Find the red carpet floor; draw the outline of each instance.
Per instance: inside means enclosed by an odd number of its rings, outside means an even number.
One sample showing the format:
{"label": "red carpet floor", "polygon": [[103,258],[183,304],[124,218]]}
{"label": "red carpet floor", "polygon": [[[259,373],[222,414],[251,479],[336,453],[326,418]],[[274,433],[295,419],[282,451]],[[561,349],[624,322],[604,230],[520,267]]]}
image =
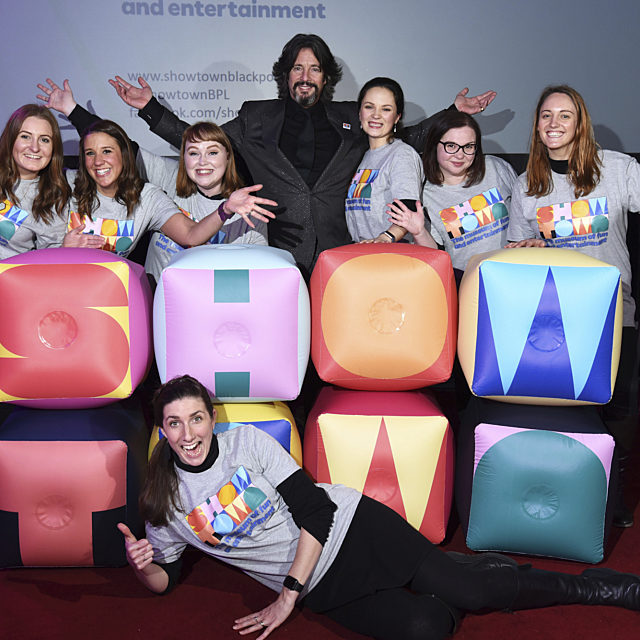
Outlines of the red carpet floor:
{"label": "red carpet floor", "polygon": [[[185,555],[186,574],[182,582],[169,596],[159,597],[149,593],[139,584],[128,567],[116,569],[24,569],[0,571],[0,636],[1,640],[62,639],[90,638],[94,640],[122,638],[167,639],[190,637],[224,640],[240,637],[231,628],[234,619],[265,606],[273,596],[272,592],[243,575],[197,553]],[[628,640],[640,638],[640,613],[609,607],[563,606],[543,610],[466,616],[455,637],[460,640],[540,640]],[[628,530],[612,529],[604,565],[640,575],[640,455],[636,454],[627,492],[629,503],[635,507],[636,526]],[[363,637],[306,610],[299,610],[271,636],[275,640],[356,640]],[[523,558],[541,568],[579,573],[586,567],[579,563]],[[452,523],[452,533],[444,549],[465,551],[461,529]]]}

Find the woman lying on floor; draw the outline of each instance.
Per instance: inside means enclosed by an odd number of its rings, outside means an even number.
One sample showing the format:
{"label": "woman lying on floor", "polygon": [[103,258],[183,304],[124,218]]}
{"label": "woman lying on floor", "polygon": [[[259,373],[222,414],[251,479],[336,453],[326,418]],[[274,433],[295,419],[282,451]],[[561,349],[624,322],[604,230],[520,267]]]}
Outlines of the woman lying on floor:
{"label": "woman lying on floor", "polygon": [[214,435],[215,412],[206,389],[194,378],[183,376],[165,383],[155,395],[154,412],[165,436],[155,448],[140,503],[146,523],[146,539],[137,540],[124,523],[118,525],[125,538],[127,558],[140,581],[153,592],[167,593],[179,579],[181,555],[187,544],[240,569],[279,594],[267,607],[236,620],[232,627],[242,635],[259,632],[258,640],[264,639],[289,617],[298,599],[315,612],[321,612],[355,631],[378,639],[440,639],[453,632],[462,612],[496,609],[525,609],[561,604],[603,604],[640,610],[640,577],[603,569],[589,569],[578,576],[520,567],[507,557],[491,554],[472,556],[445,554],[389,508],[342,485],[314,485],[278,443],[268,435],[250,425]]}

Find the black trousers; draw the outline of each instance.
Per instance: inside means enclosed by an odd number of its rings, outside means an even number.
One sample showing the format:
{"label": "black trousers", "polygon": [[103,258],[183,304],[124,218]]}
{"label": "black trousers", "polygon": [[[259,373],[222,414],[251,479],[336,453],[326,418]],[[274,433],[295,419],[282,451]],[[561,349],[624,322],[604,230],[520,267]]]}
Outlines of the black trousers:
{"label": "black trousers", "polygon": [[517,571],[510,567],[500,567],[479,571],[468,564],[457,562],[430,542],[396,513],[384,505],[363,496],[346,537],[334,562],[320,582],[307,596],[305,604],[314,611],[321,612],[354,631],[382,640],[437,640],[451,633],[459,611],[499,610],[509,608],[515,600],[518,589]]}

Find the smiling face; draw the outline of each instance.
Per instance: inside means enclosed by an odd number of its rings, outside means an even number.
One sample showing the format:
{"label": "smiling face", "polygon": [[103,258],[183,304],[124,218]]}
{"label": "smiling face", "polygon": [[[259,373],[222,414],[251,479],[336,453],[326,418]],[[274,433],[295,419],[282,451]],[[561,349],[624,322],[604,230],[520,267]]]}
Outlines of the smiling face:
{"label": "smiling face", "polygon": [[[474,161],[475,155],[466,155],[460,147],[456,153],[452,154],[447,153],[443,144],[438,144],[437,149],[436,156],[439,167],[443,177],[444,184],[454,185],[464,181],[468,170]],[[476,144],[476,135],[473,129],[467,125],[462,127],[449,129],[441,138],[441,143],[453,142],[462,147],[468,144]]]}
{"label": "smiling face", "polygon": [[208,196],[213,196],[220,193],[228,162],[228,154],[226,150],[220,143],[212,141],[198,141],[194,142],[187,142],[185,146],[184,157],[185,169],[188,177],[197,185],[201,192]]}
{"label": "smiling face", "polygon": [[53,152],[53,134],[51,126],[45,119],[29,115],[24,121],[13,144],[12,155],[17,167],[20,179],[27,180],[36,178],[41,170],[45,169],[50,162]]}
{"label": "smiling face", "polygon": [[363,130],[369,138],[370,148],[377,148],[387,143],[392,135],[394,126],[399,120],[402,114],[398,114],[393,93],[385,87],[373,87],[364,94],[359,111],[359,118]]}
{"label": "smiling face", "polygon": [[577,111],[574,103],[568,95],[561,93],[553,93],[546,98],[540,108],[537,125],[537,131],[541,141],[547,149],[549,157],[554,160],[569,160],[578,124]]}
{"label": "smiling face", "polygon": [[121,150],[115,138],[104,132],[97,132],[87,135],[84,141],[84,160],[86,169],[91,178],[95,181],[98,192],[105,196],[113,198],[117,192],[118,181],[123,168],[123,162]]}
{"label": "smiling face", "polygon": [[299,52],[293,66],[289,72],[288,79],[288,84],[290,96],[301,106],[306,108],[314,105],[319,99],[323,88],[326,83],[325,77],[318,60],[311,49],[307,48],[302,48]]}
{"label": "smiling face", "polygon": [[165,405],[163,412],[162,430],[171,448],[183,463],[193,466],[198,466],[204,462],[210,450],[213,437],[213,431],[215,424],[215,411],[210,416],[202,399],[198,397],[187,397],[178,399]]}

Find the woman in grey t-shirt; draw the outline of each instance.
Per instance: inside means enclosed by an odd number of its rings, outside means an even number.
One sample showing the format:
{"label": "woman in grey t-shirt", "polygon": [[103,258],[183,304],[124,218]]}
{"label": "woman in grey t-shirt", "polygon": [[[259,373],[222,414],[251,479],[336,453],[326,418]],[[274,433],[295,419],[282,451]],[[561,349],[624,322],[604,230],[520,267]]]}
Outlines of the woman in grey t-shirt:
{"label": "woman in grey t-shirt", "polygon": [[69,224],[71,229],[65,238],[64,246],[73,246],[86,232],[101,237],[105,248],[125,257],[132,251],[140,237],[148,230],[158,230],[182,246],[194,246],[205,243],[218,232],[226,218],[237,213],[247,220],[252,216],[263,221],[274,215],[262,208],[260,204],[277,204],[271,201],[253,197],[244,190],[236,191],[212,212],[197,222],[184,215],[177,206],[160,188],[143,181],[137,170],[132,143],[119,125],[107,120],[98,120],[85,130],[80,140],[80,168],[75,180]]}
{"label": "woman in grey t-shirt", "polygon": [[[349,186],[345,207],[347,225],[352,238],[355,242],[396,242],[406,235],[405,229],[389,221],[388,205],[395,200],[404,200],[407,205],[414,207],[419,198],[423,177],[420,157],[412,147],[395,137],[404,109],[404,96],[400,85],[390,78],[378,77],[370,80],[362,87],[358,97],[359,117],[361,126],[369,141],[369,149],[365,154]],[[436,249],[435,241],[429,244],[430,235],[425,230],[424,243]]]}
{"label": "woman in grey t-shirt", "polygon": [[640,577],[603,569],[589,569],[579,576],[537,570],[497,554],[472,556],[445,554],[388,507],[343,485],[314,484],[273,437],[248,424],[215,435],[215,411],[206,388],[188,375],[166,382],[154,396],[154,415],[165,436],[154,449],[140,501],[147,536],[139,541],[124,523],[117,524],[124,537],[127,559],[141,583],[155,593],[166,593],[180,578],[180,558],[187,545],[241,570],[278,593],[269,604],[235,620],[233,628],[241,634],[259,633],[258,640],[263,640],[290,616],[300,596],[312,611],[321,612],[357,632],[383,640],[418,638],[442,639],[454,631],[460,610],[537,608],[561,603],[606,604],[640,610]]}
{"label": "woman in grey t-shirt", "polygon": [[[63,150],[60,132],[55,118],[47,108],[34,104],[25,104],[12,113],[0,137],[0,260],[33,249],[59,246],[64,236],[68,201],[72,194],[63,172]],[[87,239],[83,246],[92,246],[95,240]]]}
{"label": "woman in grey t-shirt", "polygon": [[[437,115],[427,136],[423,158],[426,179],[422,195],[422,203],[427,212],[427,226],[436,242],[450,254],[455,271],[462,275],[470,256],[502,248],[506,242],[506,232],[509,220],[508,210],[512,189],[517,177],[510,165],[500,158],[483,154],[480,129],[474,118],[463,112],[449,110]],[[394,210],[394,222],[414,233],[420,233],[424,225],[423,212],[413,212],[399,205]],[[419,234],[415,243],[425,244]]]}

